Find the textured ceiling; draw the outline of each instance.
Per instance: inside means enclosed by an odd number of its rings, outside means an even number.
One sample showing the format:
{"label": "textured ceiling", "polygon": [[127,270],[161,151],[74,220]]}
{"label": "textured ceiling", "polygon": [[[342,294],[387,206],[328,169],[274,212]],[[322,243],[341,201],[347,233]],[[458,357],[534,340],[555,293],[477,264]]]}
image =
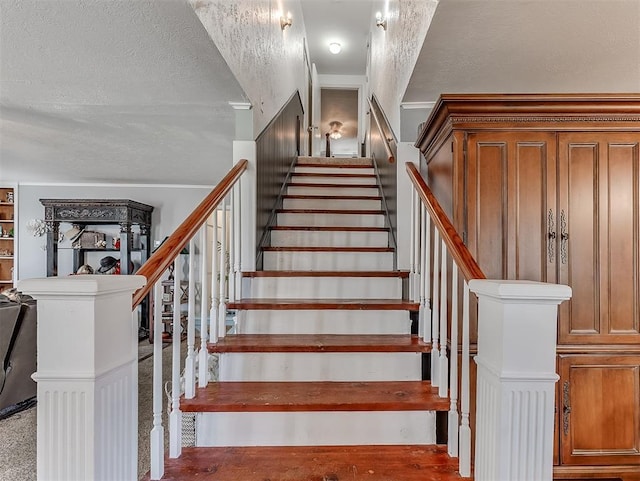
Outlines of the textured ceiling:
{"label": "textured ceiling", "polygon": [[[302,9],[307,33],[308,46],[311,59],[315,64],[319,74],[360,75],[365,75],[368,35],[371,27],[375,22],[375,5],[382,3],[371,0],[301,0]],[[342,49],[339,54],[331,54],[328,49],[331,42],[341,43]]]}
{"label": "textured ceiling", "polygon": [[83,182],[122,182],[196,184],[213,184],[230,168],[234,113],[228,102],[245,100],[243,92],[191,8],[186,2],[162,0],[85,1],[81,0],[0,0],[0,179],[13,181]]}
{"label": "textured ceiling", "polygon": [[435,101],[441,93],[486,92],[640,92],[640,0],[442,0],[439,4],[426,37],[403,100],[407,102]]}

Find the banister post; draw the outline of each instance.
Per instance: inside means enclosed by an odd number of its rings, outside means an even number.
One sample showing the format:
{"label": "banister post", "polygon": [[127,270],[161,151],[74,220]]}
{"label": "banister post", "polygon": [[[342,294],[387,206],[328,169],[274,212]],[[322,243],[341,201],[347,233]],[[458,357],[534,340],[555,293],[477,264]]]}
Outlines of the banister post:
{"label": "banister post", "polygon": [[83,481],[114,479],[125,481],[137,481],[137,433],[138,429],[137,360],[138,326],[133,321],[131,306],[133,292],[145,285],[146,279],[141,276],[83,275],[24,280],[19,283],[19,289],[37,299],[37,372],[32,376],[37,383],[37,477],[39,481],[52,480]]}
{"label": "banister post", "polygon": [[477,366],[476,427],[474,479],[478,481],[551,481],[553,477],[554,398],[556,381],[557,305],[571,297],[571,289],[567,286],[525,281],[471,280],[468,287],[478,296],[478,353],[475,359]]}

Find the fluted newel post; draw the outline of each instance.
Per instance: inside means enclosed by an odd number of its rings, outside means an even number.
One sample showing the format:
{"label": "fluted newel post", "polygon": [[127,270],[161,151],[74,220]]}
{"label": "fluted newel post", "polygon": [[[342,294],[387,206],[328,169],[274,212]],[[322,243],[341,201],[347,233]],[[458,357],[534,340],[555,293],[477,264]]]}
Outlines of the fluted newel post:
{"label": "fluted newel post", "polygon": [[37,361],[38,371],[32,376],[37,383],[37,479],[41,481],[50,480],[85,481],[112,479],[127,481],[137,480],[138,425],[137,360],[138,326],[132,320],[132,294],[147,282],[143,276],[84,275],[24,280],[19,283],[19,289],[37,299],[38,304]]}
{"label": "fluted newel post", "polygon": [[554,393],[557,380],[556,361],[557,305],[571,297],[571,290],[568,286],[524,281],[505,281],[471,280],[468,287],[478,296],[478,353],[475,359],[477,366],[476,429],[474,480],[479,481],[552,481],[553,473]]}

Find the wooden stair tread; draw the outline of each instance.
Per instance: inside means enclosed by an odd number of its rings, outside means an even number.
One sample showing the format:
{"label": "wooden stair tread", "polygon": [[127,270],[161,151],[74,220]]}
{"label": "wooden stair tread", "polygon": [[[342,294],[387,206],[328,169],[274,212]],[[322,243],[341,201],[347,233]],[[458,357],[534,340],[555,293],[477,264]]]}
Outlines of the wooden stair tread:
{"label": "wooden stair tread", "polygon": [[397,278],[408,278],[410,272],[405,270],[397,271],[296,271],[265,270],[259,271],[242,272],[242,276],[247,278],[270,277],[374,277]]}
{"label": "wooden stair tread", "polygon": [[438,388],[432,387],[429,381],[378,381],[374,382],[213,382],[204,388],[196,390],[196,396],[192,399],[181,399],[181,410],[188,412],[286,412],[331,411],[401,411],[416,410],[447,411],[449,407],[449,399],[438,397]]}
{"label": "wooden stair tread", "polygon": [[[163,481],[326,481],[446,481],[463,479],[456,471],[457,459],[448,457],[446,446],[430,445],[367,445],[363,446],[309,446],[257,447],[183,448],[181,457],[173,459],[166,457]],[[148,473],[143,479],[147,481],[151,478]],[[470,481],[474,478],[463,478]]]}
{"label": "wooden stair tread", "polygon": [[334,200],[382,200],[382,196],[370,196],[362,195],[364,196],[350,195],[329,195],[297,194],[287,194],[283,195],[283,199],[295,199]]}
{"label": "wooden stair tread", "polygon": [[266,246],[261,249],[266,252],[278,252],[276,251],[288,252],[364,252],[381,253],[394,251],[394,249],[389,247],[347,247],[313,246]]}
{"label": "wooden stair tread", "polygon": [[319,183],[297,182],[290,182],[286,185],[289,187],[338,187],[346,189],[353,188],[367,188],[374,189],[378,190],[378,184],[339,183]]}
{"label": "wooden stair tread", "polygon": [[223,353],[228,352],[430,352],[430,344],[423,342],[418,336],[399,334],[401,335],[362,335],[340,334],[242,334],[238,335],[229,335],[221,339],[215,344],[209,344],[209,352]]}
{"label": "wooden stair tread", "polygon": [[283,230],[322,231],[333,231],[356,232],[389,232],[389,227],[345,226],[271,226],[270,230]]}
{"label": "wooden stair tread", "polygon": [[364,173],[336,173],[314,172],[292,172],[291,176],[312,177],[324,177],[347,178],[376,178],[375,174],[371,173],[370,174]]}
{"label": "wooden stair tread", "polygon": [[228,309],[248,309],[279,310],[316,310],[320,309],[363,310],[400,310],[417,311],[419,308],[419,303],[398,299],[307,299],[264,298],[254,299],[248,298],[237,301],[228,303]]}
{"label": "wooden stair tread", "polygon": [[340,164],[318,163],[297,163],[296,166],[297,167],[334,168],[343,168],[347,169],[350,168],[354,168],[371,169],[373,166],[370,164]]}
{"label": "wooden stair tread", "polygon": [[332,214],[336,215],[345,214],[372,215],[384,215],[384,211],[380,210],[360,209],[310,209],[305,208],[301,209],[277,209],[275,213],[283,213],[306,214]]}

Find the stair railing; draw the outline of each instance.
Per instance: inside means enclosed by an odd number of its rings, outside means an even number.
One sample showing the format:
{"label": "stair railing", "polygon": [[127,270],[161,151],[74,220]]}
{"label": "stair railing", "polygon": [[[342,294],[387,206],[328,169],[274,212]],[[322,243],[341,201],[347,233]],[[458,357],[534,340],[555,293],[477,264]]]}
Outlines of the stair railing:
{"label": "stair railing", "polygon": [[[470,382],[470,344],[469,329],[470,309],[469,282],[474,279],[487,279],[484,275],[440,205],[413,163],[407,163],[406,167],[413,186],[411,208],[411,270],[409,291],[411,299],[419,302],[419,334],[426,341],[432,343],[431,360],[431,383],[438,388],[439,397],[450,397],[450,407],[448,415],[448,452],[451,457],[459,457],[459,470],[462,477],[471,477]],[[459,303],[459,278],[462,274],[462,304]],[[452,281],[447,280],[450,271]],[[460,306],[462,310],[461,319],[459,311]],[[446,352],[449,345],[450,355]],[[459,331],[462,336],[460,344]]]}
{"label": "stair railing", "polygon": [[[215,342],[226,334],[227,326],[227,303],[241,297],[241,246],[240,217],[241,209],[239,180],[247,168],[248,161],[243,159],[237,163],[177,229],[157,249],[136,274],[146,277],[147,285],[136,292],[133,298],[133,310],[153,289],[155,301],[153,325],[153,424],[150,441],[150,480],[160,480],[164,474],[164,432],[162,413],[164,399],[162,365],[163,335],[163,314],[166,305],[172,305],[172,377],[170,385],[171,409],[169,416],[169,458],[180,457],[182,444],[182,415],[179,402],[183,383],[185,398],[195,397],[196,378],[199,387],[205,387],[209,379],[207,342]],[[182,305],[188,296],[186,319],[186,355],[183,371],[181,359],[181,342],[184,336]],[[186,247],[189,254],[187,267],[188,283],[183,282],[185,264],[180,256]],[[199,301],[199,318],[200,346],[196,351],[196,322]],[[172,282],[173,297],[163,288]]]}

